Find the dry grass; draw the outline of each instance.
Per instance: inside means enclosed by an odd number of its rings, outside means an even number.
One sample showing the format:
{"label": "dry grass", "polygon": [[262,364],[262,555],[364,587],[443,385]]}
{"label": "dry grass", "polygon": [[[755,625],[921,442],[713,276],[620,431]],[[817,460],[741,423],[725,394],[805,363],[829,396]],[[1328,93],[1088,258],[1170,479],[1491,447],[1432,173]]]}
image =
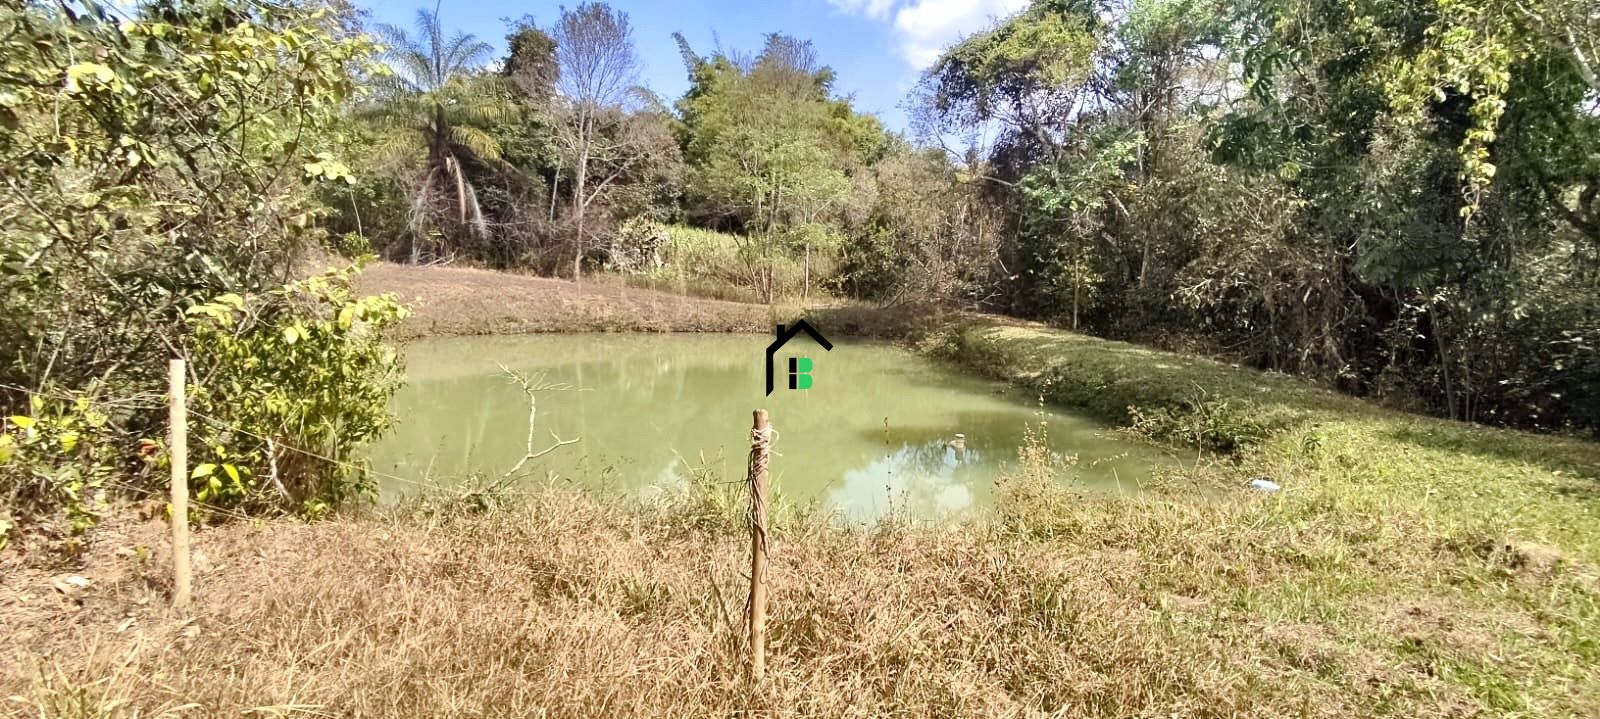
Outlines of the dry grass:
{"label": "dry grass", "polygon": [[[101,575],[79,602],[51,595],[45,575],[23,573],[41,607],[3,614],[12,643],[0,691],[21,716],[216,716],[806,716],[1352,717],[1593,716],[1598,680],[1571,662],[1594,650],[1582,603],[1596,597],[1592,569],[1436,535],[1421,516],[1332,518],[1313,496],[1219,502],[1077,495],[1022,477],[1007,480],[1001,514],[985,523],[942,529],[884,525],[866,530],[837,529],[818,517],[785,517],[775,531],[768,682],[752,691],[743,680],[739,620],[747,546],[734,505],[703,496],[641,509],[610,507],[578,494],[548,490],[481,513],[429,510],[311,524],[287,521],[213,528],[197,534],[202,561],[193,616],[182,621],[164,608],[163,557],[115,556],[116,542],[98,544],[89,563]],[[160,536],[147,524],[130,541]]]}
{"label": "dry grass", "polygon": [[453,336],[550,332],[771,332],[772,324],[796,313],[789,309],[685,296],[594,281],[576,282],[468,268],[408,266],[374,262],[359,275],[359,288],[366,293],[393,293],[414,309],[401,331],[408,336]]}

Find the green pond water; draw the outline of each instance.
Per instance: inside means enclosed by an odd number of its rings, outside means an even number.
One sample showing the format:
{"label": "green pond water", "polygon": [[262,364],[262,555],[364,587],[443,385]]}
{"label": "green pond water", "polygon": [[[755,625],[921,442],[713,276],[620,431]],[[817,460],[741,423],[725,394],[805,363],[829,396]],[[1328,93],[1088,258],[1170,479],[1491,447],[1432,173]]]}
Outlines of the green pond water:
{"label": "green pond water", "polygon": [[[520,388],[508,381],[501,367],[572,389],[538,393],[535,450],[554,444],[552,434],[579,441],[529,463],[523,472],[542,482],[550,476],[600,491],[640,497],[685,486],[692,475],[709,470],[724,482],[744,476],[753,408],[767,408],[779,433],[770,469],[777,491],[785,500],[818,505],[849,521],[869,521],[888,513],[928,520],[983,510],[991,501],[994,479],[1015,465],[1026,427],[1046,424],[1060,479],[1114,491],[1135,491],[1154,465],[1169,460],[1155,449],[1123,439],[1089,419],[1033,402],[999,384],[971,377],[912,353],[881,343],[840,342],[828,353],[803,336],[790,341],[775,357],[775,391],[764,396],[765,349],[771,337],[751,335],[542,335],[426,340],[406,349],[407,383],[394,400],[397,425],[372,451],[373,467],[380,472],[442,485],[477,472],[499,478],[526,453],[528,404]],[[788,358],[812,358],[811,388],[788,390]],[[416,491],[414,486],[390,480],[381,487],[387,496]]]}

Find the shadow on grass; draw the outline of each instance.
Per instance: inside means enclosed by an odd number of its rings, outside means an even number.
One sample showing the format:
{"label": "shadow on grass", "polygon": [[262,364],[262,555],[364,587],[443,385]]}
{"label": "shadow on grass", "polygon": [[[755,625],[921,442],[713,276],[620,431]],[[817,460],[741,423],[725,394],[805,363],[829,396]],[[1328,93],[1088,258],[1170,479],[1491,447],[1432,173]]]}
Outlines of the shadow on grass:
{"label": "shadow on grass", "polygon": [[1562,493],[1600,498],[1600,445],[1572,439],[1530,434],[1509,430],[1424,418],[1407,418],[1411,421],[1395,422],[1388,435],[1394,440],[1426,449],[1471,455],[1484,459],[1539,467],[1567,478],[1584,480],[1583,484],[1573,484],[1570,492]]}

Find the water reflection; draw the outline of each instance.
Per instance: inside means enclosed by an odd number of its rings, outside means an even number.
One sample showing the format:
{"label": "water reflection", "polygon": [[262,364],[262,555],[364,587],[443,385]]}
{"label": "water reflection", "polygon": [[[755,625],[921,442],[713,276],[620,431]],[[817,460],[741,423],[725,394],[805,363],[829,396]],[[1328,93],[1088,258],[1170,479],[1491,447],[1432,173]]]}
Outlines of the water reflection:
{"label": "water reflection", "polygon": [[839,343],[831,353],[817,353],[814,388],[764,396],[764,338],[752,336],[661,336],[575,335],[450,339],[416,343],[407,352],[408,384],[394,400],[399,423],[372,451],[377,469],[404,477],[459,477],[475,472],[499,475],[526,452],[527,406],[520,390],[504,380],[499,365],[583,390],[539,394],[536,442],[542,447],[552,432],[582,441],[540,460],[536,476],[549,472],[586,486],[636,495],[686,483],[689,472],[710,472],[726,480],[742,479],[752,408],[768,407],[780,434],[771,470],[779,492],[792,501],[817,502],[852,519],[871,520],[891,511],[913,518],[945,517],[980,509],[990,502],[993,479],[1006,466],[1015,464],[1025,425],[1048,421],[1053,448],[1078,458],[1077,480],[1109,487],[1141,477],[1160,456],[1147,448],[1124,442],[1082,417],[1032,406],[995,384],[952,373],[916,355],[880,344]]}
{"label": "water reflection", "polygon": [[920,444],[904,443],[886,455],[859,468],[847,470],[838,486],[829,491],[828,502],[831,506],[854,508],[856,517],[862,520],[875,520],[891,512],[913,517],[937,518],[957,515],[973,508],[976,501],[974,487],[982,484],[992,473],[981,451],[949,440],[936,440]]}

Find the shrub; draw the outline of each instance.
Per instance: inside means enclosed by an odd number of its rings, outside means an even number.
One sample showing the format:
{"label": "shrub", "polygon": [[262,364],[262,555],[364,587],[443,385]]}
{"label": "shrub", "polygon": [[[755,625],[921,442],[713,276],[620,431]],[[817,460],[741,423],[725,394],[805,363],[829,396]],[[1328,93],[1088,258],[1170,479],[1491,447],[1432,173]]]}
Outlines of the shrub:
{"label": "shrub", "polygon": [[335,235],[330,235],[327,241],[328,248],[343,258],[353,260],[373,255],[373,250],[369,238],[357,232],[347,232]]}
{"label": "shrub", "polygon": [[381,330],[401,320],[407,312],[390,295],[352,298],[351,268],[306,279],[257,296],[226,295],[188,310],[192,332],[193,385],[190,406],[200,421],[193,435],[204,448],[194,453],[193,480],[199,502],[249,510],[281,508],[317,515],[342,502],[367,493],[373,488],[357,450],[389,426],[388,402],[398,385],[400,367],[396,351],[382,342]]}
{"label": "shrub", "polygon": [[641,217],[636,217],[623,222],[618,228],[613,238],[607,261],[607,268],[614,271],[636,273],[663,267],[663,250],[670,241],[667,228],[660,223]]}
{"label": "shrub", "polygon": [[[59,513],[64,518],[69,535],[79,535],[94,524],[100,508],[106,503],[108,487],[120,471],[110,416],[83,394],[66,400],[37,395],[30,396],[28,414],[13,415],[0,422],[0,502],[19,520],[35,520]],[[0,546],[4,546],[12,518],[0,515]]]}
{"label": "shrub", "polygon": [[[764,244],[760,240],[709,230],[674,225],[662,228],[666,241],[661,250],[662,264],[644,269],[631,283],[658,289],[728,300],[762,302],[800,296],[804,290],[806,275],[805,261],[783,243]],[[833,273],[833,260],[824,252],[813,251],[811,261],[811,283],[814,290]]]}
{"label": "shrub", "polygon": [[1234,455],[1246,448],[1263,442],[1280,428],[1263,421],[1261,409],[1252,403],[1233,403],[1223,400],[1190,399],[1174,406],[1145,409],[1130,407],[1130,431],[1159,442],[1191,446],[1226,455]]}
{"label": "shrub", "polygon": [[843,270],[838,279],[838,285],[852,296],[872,300],[885,300],[897,294],[905,282],[909,264],[895,246],[893,233],[886,228],[877,227],[851,238],[843,249]]}
{"label": "shrub", "polygon": [[[182,309],[226,292],[246,293],[270,288],[287,276],[298,252],[320,239],[315,224],[321,208],[308,189],[319,184],[347,184],[346,168],[328,153],[342,102],[355,91],[354,76],[367,65],[371,41],[343,30],[336,14],[295,4],[185,3],[129,13],[106,10],[106,3],[69,5],[12,2],[0,15],[0,63],[8,68],[0,84],[0,158],[11,186],[0,204],[0,342],[0,382],[35,388],[49,384],[76,390],[106,379],[118,394],[160,390],[169,349],[183,342]],[[7,412],[16,414],[26,401],[20,394],[0,396]]]}

